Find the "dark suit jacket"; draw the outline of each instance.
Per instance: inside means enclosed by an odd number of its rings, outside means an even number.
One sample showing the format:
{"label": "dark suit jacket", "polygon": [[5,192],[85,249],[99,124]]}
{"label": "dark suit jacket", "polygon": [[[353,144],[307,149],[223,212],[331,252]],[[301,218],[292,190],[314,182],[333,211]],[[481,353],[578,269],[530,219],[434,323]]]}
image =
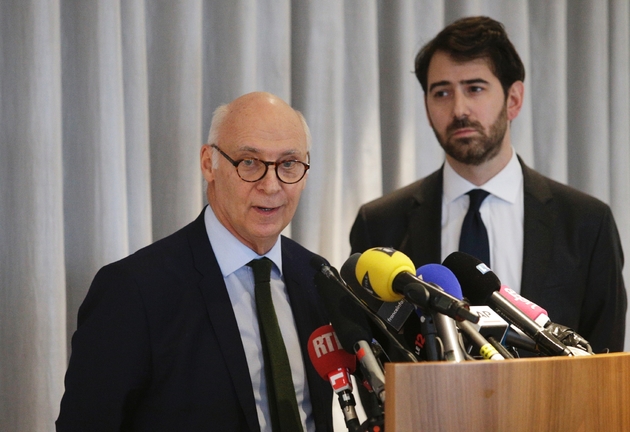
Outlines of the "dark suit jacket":
{"label": "dark suit jacket", "polygon": [[[595,352],[623,350],[627,299],[622,275],[623,255],[618,233],[610,208],[599,200],[543,176],[525,165],[519,158],[524,174],[524,241],[521,294],[546,309],[553,322],[571,327],[590,342]],[[377,246],[390,246],[408,255],[417,267],[429,263],[441,263],[442,168],[427,177],[362,206],[351,230],[350,239],[353,254]]]}
{"label": "dark suit jacket", "polygon": [[[56,426],[59,431],[259,431],[259,427],[248,367],[237,324],[215,254],[208,240],[202,213],[196,220],[184,228],[122,260],[102,268],[96,276],[78,313],[78,327],[72,339],[72,354],[65,380],[66,388]],[[332,388],[315,371],[308,357],[307,340],[315,329],[329,322],[318,297],[313,281],[315,271],[309,265],[312,253],[289,239],[282,237],[283,273],[301,344],[317,431],[332,431]]]}

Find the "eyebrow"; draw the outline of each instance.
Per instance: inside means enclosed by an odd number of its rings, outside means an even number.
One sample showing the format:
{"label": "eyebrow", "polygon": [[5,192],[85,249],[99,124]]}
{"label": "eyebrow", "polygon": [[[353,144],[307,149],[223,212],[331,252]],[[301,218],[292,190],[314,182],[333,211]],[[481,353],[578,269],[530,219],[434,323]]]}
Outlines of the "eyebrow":
{"label": "eyebrow", "polygon": [[[480,83],[485,84],[489,84],[488,81],[481,78],[473,78],[475,79],[463,80],[458,83],[465,85],[475,84]],[[436,82],[430,85],[429,90],[430,91],[437,87],[446,86],[451,84],[451,82],[445,80],[443,81]]]}

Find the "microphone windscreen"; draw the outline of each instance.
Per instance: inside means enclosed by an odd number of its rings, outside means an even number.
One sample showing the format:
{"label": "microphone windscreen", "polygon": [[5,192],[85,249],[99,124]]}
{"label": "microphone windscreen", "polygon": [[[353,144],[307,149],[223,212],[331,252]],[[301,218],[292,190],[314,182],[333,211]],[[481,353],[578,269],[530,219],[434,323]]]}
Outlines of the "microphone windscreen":
{"label": "microphone windscreen", "polygon": [[374,292],[380,299],[390,302],[396,302],[404,297],[400,294],[396,293],[393,288],[394,280],[401,272],[407,272],[415,275],[415,267],[411,259],[404,254],[391,248],[378,247],[367,250],[361,254],[357,262],[355,273],[357,279],[363,287]]}
{"label": "microphone windscreen", "polygon": [[458,279],[452,271],[444,265],[431,263],[433,264],[427,264],[420,267],[416,270],[416,276],[427,282],[433,283],[437,285],[447,293],[460,300],[463,298],[462,289]]}
{"label": "microphone windscreen", "polygon": [[309,356],[313,365],[317,372],[323,379],[328,380],[329,374],[336,371],[340,368],[345,368],[352,374],[356,368],[356,356],[345,351],[341,346],[332,325],[325,325],[315,330],[311,335],[308,341],[308,348]]}
{"label": "microphone windscreen", "polygon": [[343,348],[350,353],[354,353],[354,343],[359,340],[363,340],[372,341],[372,336],[367,318],[361,307],[357,304],[355,299],[336,281],[329,279],[323,273],[319,272],[315,274],[314,280],[320,296],[328,313],[332,326],[336,329],[336,333]]}
{"label": "microphone windscreen", "polygon": [[355,295],[359,297],[375,314],[382,305],[383,301],[374,296],[372,292],[364,288],[357,279],[356,274],[356,265],[361,253],[353,253],[341,267],[340,272],[342,278]]}
{"label": "microphone windscreen", "polygon": [[359,284],[356,277],[356,265],[362,253],[354,253],[345,261],[340,270],[341,277],[353,288]]}
{"label": "microphone windscreen", "polygon": [[500,289],[501,283],[497,276],[491,271],[489,267],[480,260],[470,255],[463,252],[456,251],[452,253],[443,261],[443,265],[451,270],[457,278],[461,286],[463,295],[470,301],[472,305],[486,305],[494,292]]}

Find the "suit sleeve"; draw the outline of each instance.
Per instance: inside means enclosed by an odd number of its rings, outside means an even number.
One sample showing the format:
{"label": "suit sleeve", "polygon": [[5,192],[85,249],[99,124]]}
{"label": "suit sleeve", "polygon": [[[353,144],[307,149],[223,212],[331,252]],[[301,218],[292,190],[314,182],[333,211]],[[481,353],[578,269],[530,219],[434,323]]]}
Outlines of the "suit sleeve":
{"label": "suit sleeve", "polygon": [[582,308],[581,318],[578,333],[590,341],[594,352],[600,353],[608,349],[615,352],[624,350],[625,318],[627,306],[627,295],[622,275],[622,271],[624,258],[618,232],[611,212],[608,208],[602,219],[599,232],[592,253],[589,268],[585,299]]}
{"label": "suit sleeve", "polygon": [[118,266],[112,265],[104,268],[97,274],[79,311],[78,318],[78,327],[72,339],[72,352],[65,380],[65,392],[61,402],[60,414],[56,423],[57,431],[115,431],[127,429],[137,400],[148,380],[150,364],[149,333],[141,296],[133,279]]}

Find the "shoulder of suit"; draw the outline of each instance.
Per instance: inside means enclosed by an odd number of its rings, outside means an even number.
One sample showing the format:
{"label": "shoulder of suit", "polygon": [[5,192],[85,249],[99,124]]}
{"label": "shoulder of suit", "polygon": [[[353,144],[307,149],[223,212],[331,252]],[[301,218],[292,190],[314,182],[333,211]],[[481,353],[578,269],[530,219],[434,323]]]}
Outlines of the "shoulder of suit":
{"label": "shoulder of suit", "polygon": [[369,211],[389,209],[405,210],[414,206],[422,196],[435,192],[440,188],[439,193],[441,193],[442,168],[427,176],[410,184],[395,190],[365,204],[361,206],[361,211]]}
{"label": "shoulder of suit", "polygon": [[607,212],[610,211],[610,206],[599,199],[575,188],[552,179],[522,164],[525,184],[525,193],[532,195],[539,200],[545,202],[552,201],[560,207],[569,210],[575,210],[579,212],[583,212],[588,210],[593,211]]}
{"label": "shoulder of suit", "polygon": [[281,239],[282,250],[283,256],[287,254],[292,257],[299,257],[305,260],[309,260],[316,254],[294,240],[283,235],[282,234]]}
{"label": "shoulder of suit", "polygon": [[189,239],[194,236],[198,236],[201,243],[205,242],[209,248],[209,241],[207,237],[203,220],[196,219],[196,220],[181,228],[173,233],[154,242],[140,249],[121,259],[104,266],[101,270],[110,271],[125,271],[133,273],[157,273],[169,267],[179,265],[183,262],[188,262],[192,263],[192,256],[191,247]]}
{"label": "shoulder of suit", "polygon": [[314,281],[313,277],[316,272],[315,268],[311,265],[311,261],[316,254],[304,247],[294,240],[281,235],[282,247],[282,257],[283,273],[285,280],[288,284],[290,280],[298,281],[301,286],[305,287],[309,286],[314,287]]}

